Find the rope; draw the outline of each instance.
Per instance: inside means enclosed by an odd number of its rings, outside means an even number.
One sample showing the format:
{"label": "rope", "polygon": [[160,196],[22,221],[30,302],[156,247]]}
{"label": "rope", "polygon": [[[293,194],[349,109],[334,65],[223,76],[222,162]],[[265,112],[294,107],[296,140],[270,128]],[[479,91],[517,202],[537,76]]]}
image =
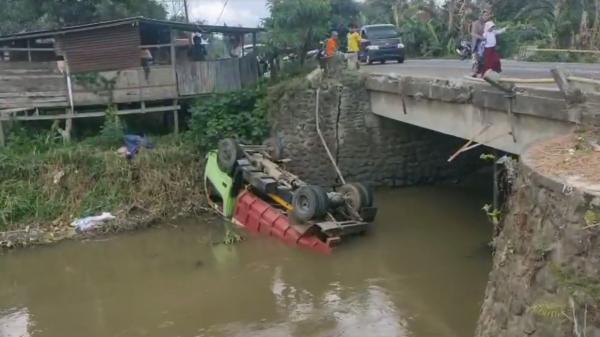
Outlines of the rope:
{"label": "rope", "polygon": [[320,129],[319,116],[320,92],[320,88],[316,88],[316,106],[315,111],[316,125],[316,129],[319,137],[323,145],[332,164],[335,169],[338,176],[342,184],[347,184],[327,144],[323,135]]}

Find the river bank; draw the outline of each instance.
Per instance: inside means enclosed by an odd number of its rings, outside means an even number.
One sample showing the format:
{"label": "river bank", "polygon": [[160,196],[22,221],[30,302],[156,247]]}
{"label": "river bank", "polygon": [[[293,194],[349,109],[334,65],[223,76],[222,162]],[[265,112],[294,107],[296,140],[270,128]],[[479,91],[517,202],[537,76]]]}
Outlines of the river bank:
{"label": "river bank", "polygon": [[542,337],[565,336],[598,336],[600,332],[600,288],[598,262],[600,258],[600,247],[597,242],[600,232],[600,183],[597,164],[600,159],[600,154],[593,146],[598,133],[587,134],[582,133],[566,136],[532,145],[521,158],[518,170],[518,177],[513,186],[514,191],[508,203],[499,234],[494,240],[495,252],[493,269],[490,275],[476,335],[480,337],[503,336],[538,336]]}
{"label": "river bank", "polygon": [[[155,138],[156,148],[152,150],[142,150],[136,158],[130,161],[119,155],[116,150],[99,147],[90,140],[70,145],[53,145],[46,148],[14,149],[9,148],[0,152],[0,240],[0,247],[15,247],[56,242],[65,239],[143,228],[168,219],[201,214],[203,210],[202,167],[202,156],[190,145],[174,137]],[[102,213],[109,212],[116,216],[115,220],[91,233],[77,233],[70,224],[75,219]]]}

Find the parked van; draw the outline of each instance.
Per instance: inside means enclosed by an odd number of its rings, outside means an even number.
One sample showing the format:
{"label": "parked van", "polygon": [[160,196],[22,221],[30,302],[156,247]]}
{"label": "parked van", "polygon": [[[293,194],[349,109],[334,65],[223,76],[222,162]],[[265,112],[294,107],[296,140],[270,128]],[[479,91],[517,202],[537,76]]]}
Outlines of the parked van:
{"label": "parked van", "polygon": [[359,53],[359,60],[364,63],[371,64],[374,62],[381,62],[382,64],[389,60],[394,60],[399,63],[403,63],[405,58],[405,47],[401,40],[400,33],[394,25],[390,24],[379,24],[375,25],[368,25],[361,28],[361,34],[362,40],[361,45],[361,49]]}

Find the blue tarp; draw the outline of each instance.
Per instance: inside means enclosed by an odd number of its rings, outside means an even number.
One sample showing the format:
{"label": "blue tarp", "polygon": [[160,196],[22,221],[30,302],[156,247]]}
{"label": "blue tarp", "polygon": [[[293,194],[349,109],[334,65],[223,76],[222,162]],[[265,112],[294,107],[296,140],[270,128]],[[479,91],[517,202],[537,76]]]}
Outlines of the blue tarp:
{"label": "blue tarp", "polygon": [[128,158],[133,160],[138,153],[140,148],[152,149],[156,146],[152,142],[143,136],[135,135],[124,135],[124,142],[128,152]]}

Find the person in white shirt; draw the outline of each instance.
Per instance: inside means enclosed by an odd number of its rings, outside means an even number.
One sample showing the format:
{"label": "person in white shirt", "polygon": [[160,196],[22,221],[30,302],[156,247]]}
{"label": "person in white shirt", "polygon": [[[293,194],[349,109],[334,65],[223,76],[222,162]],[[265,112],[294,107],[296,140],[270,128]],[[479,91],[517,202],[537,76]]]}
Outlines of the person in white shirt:
{"label": "person in white shirt", "polygon": [[484,38],[484,45],[485,47],[483,57],[484,61],[484,65],[481,69],[481,75],[483,76],[488,70],[492,70],[499,73],[502,71],[501,64],[501,59],[499,54],[496,49],[497,43],[497,35],[504,33],[506,29],[496,29],[494,22],[490,20],[485,23],[483,36]]}

